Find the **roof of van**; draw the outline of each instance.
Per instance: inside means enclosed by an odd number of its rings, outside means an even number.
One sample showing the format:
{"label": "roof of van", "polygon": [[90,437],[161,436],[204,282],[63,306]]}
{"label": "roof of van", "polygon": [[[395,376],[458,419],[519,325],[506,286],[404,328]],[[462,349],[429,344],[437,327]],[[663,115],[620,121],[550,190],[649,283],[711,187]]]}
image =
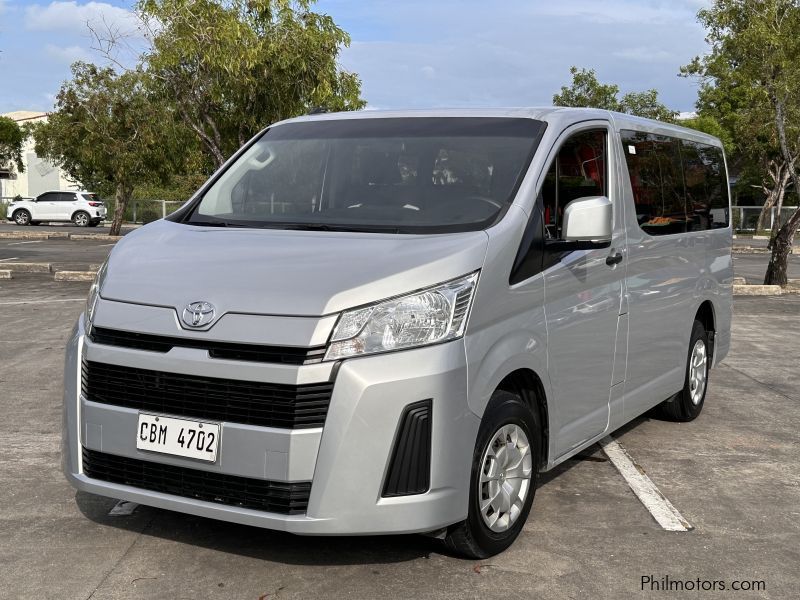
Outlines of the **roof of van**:
{"label": "roof of van", "polygon": [[575,122],[594,119],[613,120],[618,128],[628,128],[667,135],[671,134],[696,140],[709,142],[721,147],[721,142],[715,137],[696,130],[673,124],[602,109],[561,107],[548,106],[543,107],[473,108],[387,109],[369,109],[345,112],[315,113],[281,121],[280,124],[296,122],[342,119],[393,118],[414,117],[504,117],[537,119],[555,124],[566,125]]}

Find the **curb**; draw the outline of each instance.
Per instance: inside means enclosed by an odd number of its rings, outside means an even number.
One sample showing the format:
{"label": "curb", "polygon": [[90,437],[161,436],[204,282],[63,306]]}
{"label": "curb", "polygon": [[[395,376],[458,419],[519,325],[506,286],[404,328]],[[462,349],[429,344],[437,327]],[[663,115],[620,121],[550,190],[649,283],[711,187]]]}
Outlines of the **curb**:
{"label": "curb", "polygon": [[8,280],[13,278],[12,276],[12,272],[9,270],[0,270],[0,279],[4,279]]}
{"label": "curb", "polygon": [[115,242],[120,240],[125,236],[113,236],[106,234],[69,234],[69,240],[100,240],[113,241]]}
{"label": "curb", "polygon": [[733,284],[733,295],[756,296],[777,296],[787,292],[778,285],[751,285]]}
{"label": "curb", "polygon": [[113,236],[101,233],[94,233],[78,234],[66,232],[46,232],[24,231],[0,231],[0,239],[42,240],[54,239],[71,240],[79,241],[82,240],[98,240],[119,241],[123,236]]}
{"label": "curb", "polygon": [[8,270],[18,272],[41,273],[49,273],[51,270],[51,263],[18,263],[8,262],[3,264],[3,266],[8,268]]}
{"label": "curb", "polygon": [[96,271],[56,271],[54,275],[54,281],[93,281],[96,275]]}

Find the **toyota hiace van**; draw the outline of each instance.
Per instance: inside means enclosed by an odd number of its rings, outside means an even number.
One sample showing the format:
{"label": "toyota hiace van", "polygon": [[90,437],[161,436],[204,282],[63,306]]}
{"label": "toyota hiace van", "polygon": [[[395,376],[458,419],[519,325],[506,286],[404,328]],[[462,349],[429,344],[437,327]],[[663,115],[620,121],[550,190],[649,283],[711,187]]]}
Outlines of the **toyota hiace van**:
{"label": "toyota hiace van", "polygon": [[368,112],[312,115],[274,124],[246,144],[178,212],[124,236],[99,272],[66,350],[63,470],[79,490],[186,513],[301,534],[322,535],[429,533],[466,556],[485,557],[507,549],[528,519],[539,475],[654,407],[671,420],[690,421],[700,414],[706,397],[709,370],[728,353],[732,297],[731,224],[725,159],[720,141],[695,130],[600,110],[547,108],[540,109]]}

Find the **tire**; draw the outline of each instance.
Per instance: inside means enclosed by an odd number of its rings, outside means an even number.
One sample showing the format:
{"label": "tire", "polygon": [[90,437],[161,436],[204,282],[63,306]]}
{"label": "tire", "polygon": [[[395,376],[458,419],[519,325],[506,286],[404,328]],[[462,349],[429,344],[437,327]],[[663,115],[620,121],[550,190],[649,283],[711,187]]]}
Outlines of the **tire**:
{"label": "tire", "polygon": [[72,221],[75,226],[82,227],[87,227],[90,222],[90,216],[87,212],[83,211],[77,211],[72,217]]}
{"label": "tire", "polygon": [[17,225],[22,226],[29,225],[31,221],[31,215],[29,211],[25,209],[19,209],[12,214],[12,218]]}
{"label": "tire", "polygon": [[[468,519],[448,528],[443,543],[451,551],[466,558],[480,559],[495,555],[507,549],[519,535],[529,514],[535,493],[540,457],[540,427],[537,417],[517,394],[498,389],[492,396],[479,429],[473,457],[469,496]],[[506,439],[508,449],[513,441],[511,434],[521,431],[527,439],[527,454],[522,453],[521,469],[516,470],[522,477],[505,477],[505,468],[496,469],[501,459],[491,450],[498,448],[498,436]],[[519,496],[524,492],[524,497],[513,504],[511,510],[495,510],[491,504],[486,518],[481,510],[481,499],[492,494],[493,488],[508,489],[507,484],[515,488],[512,478],[519,483]],[[495,472],[503,475],[492,481],[481,481],[483,475]],[[517,453],[523,441],[522,436],[517,436],[516,441]],[[517,456],[506,450],[502,457],[510,456],[513,461]],[[495,517],[494,530],[486,520]]]}
{"label": "tire", "polygon": [[660,405],[660,415],[665,419],[678,422],[688,422],[694,420],[702,411],[707,390],[709,369],[711,357],[708,334],[700,321],[694,320],[688,351],[686,371],[684,387],[680,392]]}

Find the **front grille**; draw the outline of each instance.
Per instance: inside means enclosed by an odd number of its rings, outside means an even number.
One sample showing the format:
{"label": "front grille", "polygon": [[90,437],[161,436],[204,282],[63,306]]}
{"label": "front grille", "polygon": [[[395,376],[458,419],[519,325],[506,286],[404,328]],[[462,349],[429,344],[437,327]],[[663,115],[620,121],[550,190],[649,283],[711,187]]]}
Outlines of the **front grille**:
{"label": "front grille", "polygon": [[112,483],[126,485],[141,489],[227,505],[290,515],[306,513],[312,482],[286,483],[242,477],[170,465],[113,455],[83,448],[83,470],[87,477]]}
{"label": "front grille", "polygon": [[82,367],[82,391],[85,398],[94,402],[160,413],[268,427],[295,429],[323,427],[333,389],[333,382],[298,385],[288,385],[187,375],[113,365],[84,360]]}
{"label": "front grille", "polygon": [[222,342],[198,338],[183,338],[131,332],[98,327],[93,327],[89,336],[92,343],[163,353],[169,352],[173,347],[191,348],[208,350],[210,358],[244,361],[299,365],[314,364],[322,361],[326,350],[325,346],[307,348],[303,347],[266,346],[254,344]]}

